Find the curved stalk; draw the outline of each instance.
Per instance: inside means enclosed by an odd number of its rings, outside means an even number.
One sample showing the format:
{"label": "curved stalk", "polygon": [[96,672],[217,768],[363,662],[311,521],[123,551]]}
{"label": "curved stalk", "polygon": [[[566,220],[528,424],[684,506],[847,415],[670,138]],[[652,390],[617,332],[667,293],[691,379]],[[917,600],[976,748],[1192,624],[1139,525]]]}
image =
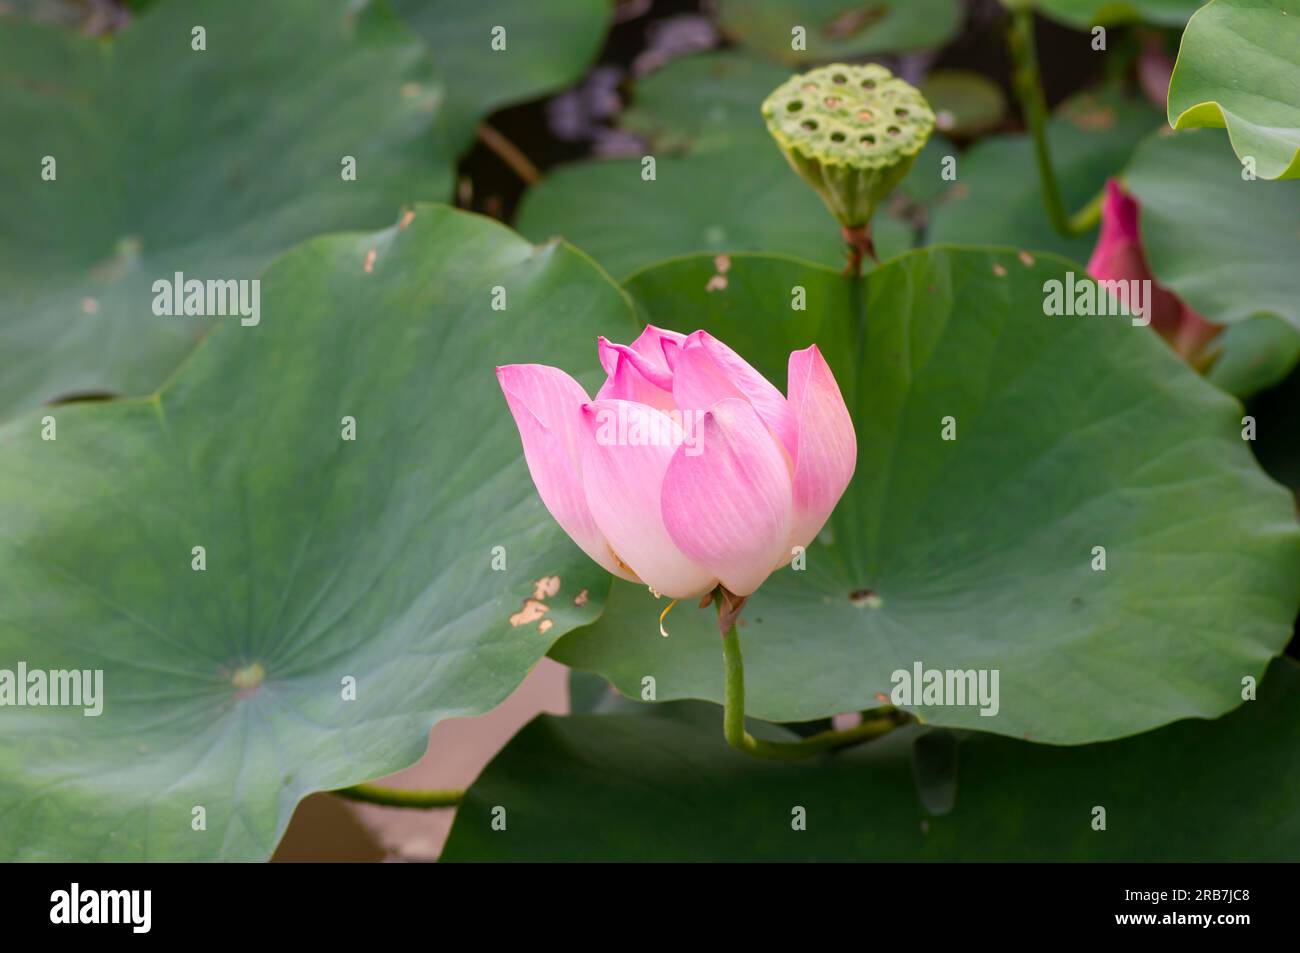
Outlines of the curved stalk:
{"label": "curved stalk", "polygon": [[1065,206],[1052,162],[1046,129],[1048,112],[1042,87],[1035,44],[1032,8],[1020,7],[1011,11],[1007,35],[1007,44],[1013,67],[1012,84],[1032,138],[1041,192],[1048,217],[1055,230],[1065,237],[1077,237],[1085,234],[1097,225],[1100,217],[1102,194],[1098,193],[1079,213],[1071,215]]}
{"label": "curved stalk", "polygon": [[898,719],[888,716],[866,721],[852,729],[824,731],[796,742],[778,742],[755,738],[745,728],[744,698],[745,694],[743,661],[737,628],[733,622],[722,634],[725,674],[724,697],[724,735],[729,746],[752,756],[774,760],[795,761],[878,737],[894,729],[899,724]]}

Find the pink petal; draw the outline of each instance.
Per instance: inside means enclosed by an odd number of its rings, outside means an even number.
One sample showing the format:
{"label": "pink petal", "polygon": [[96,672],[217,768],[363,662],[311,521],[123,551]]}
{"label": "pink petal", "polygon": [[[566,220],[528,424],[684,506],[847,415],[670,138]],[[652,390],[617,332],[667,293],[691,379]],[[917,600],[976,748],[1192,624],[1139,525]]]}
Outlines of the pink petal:
{"label": "pink petal", "polygon": [[1137,59],[1137,75],[1140,87],[1150,102],[1162,111],[1167,111],[1168,93],[1175,61],[1163,50],[1162,40],[1154,32],[1143,34],[1143,48]]}
{"label": "pink petal", "polygon": [[673,393],[676,404],[688,420],[698,418],[721,400],[738,397],[746,399],[793,457],[796,437],[794,422],[788,404],[780,391],[728,346],[702,331],[695,331],[677,353],[673,376]]}
{"label": "pink petal", "polygon": [[673,454],[662,489],[662,514],[672,540],[682,552],[717,576],[730,592],[749,596],[777,566],[787,560],[791,523],[791,482],[785,455],[751,404],[742,398],[727,398],[714,405],[699,422],[697,446],[684,445]]}
{"label": "pink petal", "polygon": [[1088,273],[1095,278],[1133,278],[1150,277],[1149,272],[1138,274],[1135,263],[1141,256],[1138,222],[1138,204],[1113,178],[1106,182],[1106,192],[1102,208],[1102,219],[1098,242],[1088,263]]}
{"label": "pink petal", "polygon": [[677,353],[686,340],[686,335],[673,331],[656,327],[648,324],[636,341],[631,345],[632,349],[666,369],[671,373]]}
{"label": "pink petal", "polygon": [[1156,281],[1145,257],[1139,230],[1139,203],[1112,179],[1107,182],[1099,238],[1087,267],[1088,274],[1099,281],[1126,280],[1151,280],[1151,300],[1148,307],[1153,328],[1166,337],[1176,334],[1181,321],[1182,305],[1178,298]]}
{"label": "pink petal", "polygon": [[497,367],[496,374],[520,434],[526,463],[543,503],[562,528],[587,555],[613,574],[635,582],[635,576],[619,566],[588,508],[581,478],[582,407],[587,401],[587,394],[574,379],[559,369],[542,365],[529,364]]}
{"label": "pink petal", "polygon": [[586,499],[592,516],[619,559],[647,585],[666,596],[684,598],[700,595],[716,586],[716,578],[690,560],[672,543],[661,514],[660,499],[665,472],[683,438],[681,428],[668,416],[645,405],[622,400],[603,400],[584,405],[582,476]]}
{"label": "pink petal", "polygon": [[1186,360],[1196,366],[1198,361],[1205,356],[1206,348],[1224,330],[1224,326],[1212,323],[1184,303],[1181,303],[1181,309],[1177,331],[1169,337],[1169,342],[1175,351]]}
{"label": "pink petal", "polygon": [[620,399],[646,404],[660,410],[669,411],[674,409],[671,375],[661,357],[659,366],[628,346],[611,343],[601,336],[598,340],[598,353],[603,367],[607,368],[608,378],[597,393],[597,400]]}
{"label": "pink petal", "polygon": [[857,453],[856,439],[852,421],[834,377],[816,345],[792,353],[788,362],[789,402],[797,425],[797,443],[793,471],[793,505],[794,515],[791,545],[806,547],[820,531],[849,484],[855,469]]}

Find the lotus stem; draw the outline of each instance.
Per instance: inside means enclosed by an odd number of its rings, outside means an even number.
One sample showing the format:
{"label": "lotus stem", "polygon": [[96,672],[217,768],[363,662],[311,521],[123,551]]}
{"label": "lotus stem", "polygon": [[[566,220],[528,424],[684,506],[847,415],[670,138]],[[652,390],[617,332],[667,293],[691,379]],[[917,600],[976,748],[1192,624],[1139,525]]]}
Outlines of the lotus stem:
{"label": "lotus stem", "polygon": [[745,729],[745,684],[743,658],[736,624],[733,619],[722,631],[725,676],[724,697],[724,736],[730,747],[749,755],[770,760],[799,761],[830,751],[871,740],[891,731],[901,723],[897,713],[864,721],[852,729],[824,731],[796,742],[778,742],[756,738]]}
{"label": "lotus stem", "polygon": [[1007,44],[1013,67],[1012,84],[1032,138],[1042,197],[1049,220],[1056,231],[1064,237],[1079,237],[1094,228],[1100,219],[1101,193],[1073,217],[1065,206],[1051,158],[1046,128],[1048,112],[1039,69],[1034,34],[1034,15],[1031,8],[1019,7],[1011,11],[1007,33]]}

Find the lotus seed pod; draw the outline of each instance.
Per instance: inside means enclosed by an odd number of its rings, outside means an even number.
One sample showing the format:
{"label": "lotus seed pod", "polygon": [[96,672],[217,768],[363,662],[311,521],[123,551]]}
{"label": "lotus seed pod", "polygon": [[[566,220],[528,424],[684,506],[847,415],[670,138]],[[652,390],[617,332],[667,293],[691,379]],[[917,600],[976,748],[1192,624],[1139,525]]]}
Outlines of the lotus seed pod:
{"label": "lotus seed pod", "polygon": [[881,66],[832,64],[789,79],[764,100],[762,111],[769,130],[796,172],[816,190],[835,217],[845,229],[866,226],[876,207],[905,176],[934,128],[935,116],[919,91]]}

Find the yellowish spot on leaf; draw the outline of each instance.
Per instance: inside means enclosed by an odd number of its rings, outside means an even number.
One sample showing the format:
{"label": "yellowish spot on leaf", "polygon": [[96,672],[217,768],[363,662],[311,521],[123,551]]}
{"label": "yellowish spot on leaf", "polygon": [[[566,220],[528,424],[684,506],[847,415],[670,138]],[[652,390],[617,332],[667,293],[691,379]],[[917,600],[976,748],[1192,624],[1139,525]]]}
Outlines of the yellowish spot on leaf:
{"label": "yellowish spot on leaf", "polygon": [[264,668],[258,661],[236,670],[231,677],[231,682],[238,690],[237,697],[243,699],[254,693],[263,681],[266,673]]}
{"label": "yellowish spot on leaf", "polygon": [[508,617],[512,627],[518,627],[540,621],[550,608],[544,603],[536,599],[526,599],[521,610]]}
{"label": "yellowish spot on leaf", "polygon": [[720,254],[715,257],[714,262],[717,273],[711,277],[706,286],[706,291],[711,292],[727,289],[728,281],[726,276],[731,264],[729,255]]}

